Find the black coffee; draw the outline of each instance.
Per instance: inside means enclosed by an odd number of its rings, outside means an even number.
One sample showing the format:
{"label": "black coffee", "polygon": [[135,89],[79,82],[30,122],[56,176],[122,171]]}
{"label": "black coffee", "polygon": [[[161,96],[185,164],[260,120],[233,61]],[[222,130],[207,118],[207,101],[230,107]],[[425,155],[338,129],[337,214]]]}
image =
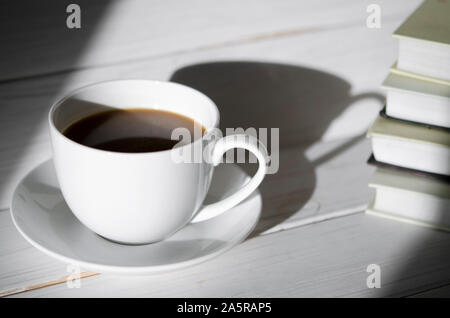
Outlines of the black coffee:
{"label": "black coffee", "polygon": [[98,113],[84,118],[70,125],[63,133],[67,137],[74,141],[83,145],[99,149],[111,151],[131,153],[152,152],[166,150],[173,148],[180,140],[171,140],[172,131],[177,128],[186,128],[190,133],[190,137],[192,141],[202,136],[205,131],[204,127],[192,119],[176,113],[165,111],[149,109],[134,108],[132,109],[114,109]]}

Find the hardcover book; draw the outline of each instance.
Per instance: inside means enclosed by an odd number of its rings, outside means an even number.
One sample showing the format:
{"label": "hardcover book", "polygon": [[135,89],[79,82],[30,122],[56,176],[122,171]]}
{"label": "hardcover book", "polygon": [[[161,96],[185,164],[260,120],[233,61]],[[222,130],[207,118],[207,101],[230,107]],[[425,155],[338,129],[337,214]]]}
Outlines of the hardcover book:
{"label": "hardcover book", "polygon": [[448,129],[432,127],[393,119],[380,115],[376,120],[368,131],[367,136],[372,138],[372,147],[374,156],[377,161],[383,162],[403,167],[444,175],[450,175],[450,133]]}
{"label": "hardcover book", "polygon": [[399,28],[394,32],[393,36],[399,39],[399,44],[398,69],[410,72],[415,74],[419,74],[439,80],[450,81],[450,2],[439,0],[426,0],[419,8],[415,10]]}
{"label": "hardcover book", "polygon": [[375,161],[374,158],[370,158],[368,163],[377,167],[375,172],[372,176],[368,185],[376,190],[375,198],[365,213],[369,214],[414,224],[450,231],[450,185],[448,176],[435,175],[397,167]]}
{"label": "hardcover book", "polygon": [[382,87],[387,91],[386,108],[386,113],[391,117],[443,127],[450,128],[450,86],[398,75],[396,74],[389,74],[382,84]]}

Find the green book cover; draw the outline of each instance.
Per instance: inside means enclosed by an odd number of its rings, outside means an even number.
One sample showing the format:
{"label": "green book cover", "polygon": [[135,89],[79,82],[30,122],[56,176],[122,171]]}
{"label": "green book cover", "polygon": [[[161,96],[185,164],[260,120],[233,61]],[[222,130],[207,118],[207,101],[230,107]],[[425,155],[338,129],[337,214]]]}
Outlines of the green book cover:
{"label": "green book cover", "polygon": [[394,37],[405,37],[412,38],[444,44],[450,45],[450,1],[446,0],[426,0],[419,8],[415,10],[399,28],[393,34]]}
{"label": "green book cover", "polygon": [[440,180],[436,178],[428,178],[414,173],[406,172],[408,169],[399,170],[395,168],[391,168],[377,167],[376,172],[370,177],[369,186],[375,188],[380,187],[402,189],[407,191],[423,193],[443,198],[450,199],[450,184],[448,181]]}
{"label": "green book cover", "polygon": [[407,91],[420,94],[429,95],[450,99],[450,85],[445,85],[438,83],[431,82],[418,79],[411,77],[399,75],[395,73],[390,73],[387,77],[382,84],[382,88],[387,89],[396,90]]}
{"label": "green book cover", "polygon": [[435,83],[439,85],[444,85],[450,87],[450,81],[445,81],[447,80],[435,78],[416,73],[411,72],[400,69],[397,68],[397,61],[390,69],[390,73],[419,80],[432,83]]}
{"label": "green book cover", "polygon": [[388,219],[401,222],[420,226],[427,227],[444,231],[450,231],[450,227],[443,225],[432,223],[430,223],[414,219],[401,216],[395,215],[389,213],[378,211],[373,208],[373,204],[370,204],[365,213],[369,215],[373,215],[374,216]]}
{"label": "green book cover", "polygon": [[368,137],[377,136],[388,138],[402,139],[417,142],[428,143],[446,147],[450,147],[450,132],[445,129],[433,128],[422,125],[410,123],[384,117],[379,115],[369,130],[367,134]]}

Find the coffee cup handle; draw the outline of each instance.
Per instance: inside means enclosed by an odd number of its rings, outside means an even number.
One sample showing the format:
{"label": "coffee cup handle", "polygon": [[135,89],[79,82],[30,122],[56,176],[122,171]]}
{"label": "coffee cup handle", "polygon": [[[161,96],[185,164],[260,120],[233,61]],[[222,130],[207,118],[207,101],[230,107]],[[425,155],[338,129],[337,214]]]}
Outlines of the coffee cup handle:
{"label": "coffee cup handle", "polygon": [[258,187],[265,177],[269,160],[266,148],[258,139],[253,136],[244,134],[239,134],[235,135],[229,135],[218,140],[215,144],[210,156],[210,161],[213,166],[216,166],[221,163],[223,155],[229,150],[235,148],[242,148],[247,150],[255,155],[258,161],[259,166],[257,171],[255,174],[243,187],[233,194],[224,199],[214,203],[204,206],[200,210],[191,221],[191,223],[197,223],[217,216],[227,211],[245,199]]}

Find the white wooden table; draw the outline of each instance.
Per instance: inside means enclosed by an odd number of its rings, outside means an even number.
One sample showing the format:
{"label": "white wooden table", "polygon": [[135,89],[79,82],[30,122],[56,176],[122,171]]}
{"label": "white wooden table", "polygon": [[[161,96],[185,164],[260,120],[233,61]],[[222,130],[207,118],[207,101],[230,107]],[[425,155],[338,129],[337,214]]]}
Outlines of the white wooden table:
{"label": "white wooden table", "polygon": [[[370,153],[370,142],[363,135],[385,101],[379,86],[397,55],[397,43],[390,35],[418,4],[419,0],[371,1],[301,1],[297,0],[231,1],[84,1],[76,1],[81,6],[82,28],[69,30],[65,25],[67,1],[22,1],[1,3],[0,118],[0,295],[14,297],[94,297],[99,296],[248,297],[439,296],[450,295],[450,234],[368,216],[362,213],[374,194],[366,186],[372,169],[364,164]],[[9,212],[9,200],[14,186],[24,174],[51,155],[45,119],[50,103],[69,90],[92,82],[119,78],[135,78],[173,80],[198,88],[213,98],[221,109],[224,127],[251,127],[280,128],[280,171],[266,178],[261,188],[264,205],[262,218],[254,234],[239,246],[209,262],[174,273],[143,277],[122,277],[103,274],[84,273],[80,288],[68,288],[66,284],[67,265],[50,258],[34,248],[21,237],[12,224]],[[381,29],[366,28],[367,6],[371,3],[379,4],[382,11]],[[378,264],[381,268],[381,289],[369,289],[366,284],[368,264]]]}

